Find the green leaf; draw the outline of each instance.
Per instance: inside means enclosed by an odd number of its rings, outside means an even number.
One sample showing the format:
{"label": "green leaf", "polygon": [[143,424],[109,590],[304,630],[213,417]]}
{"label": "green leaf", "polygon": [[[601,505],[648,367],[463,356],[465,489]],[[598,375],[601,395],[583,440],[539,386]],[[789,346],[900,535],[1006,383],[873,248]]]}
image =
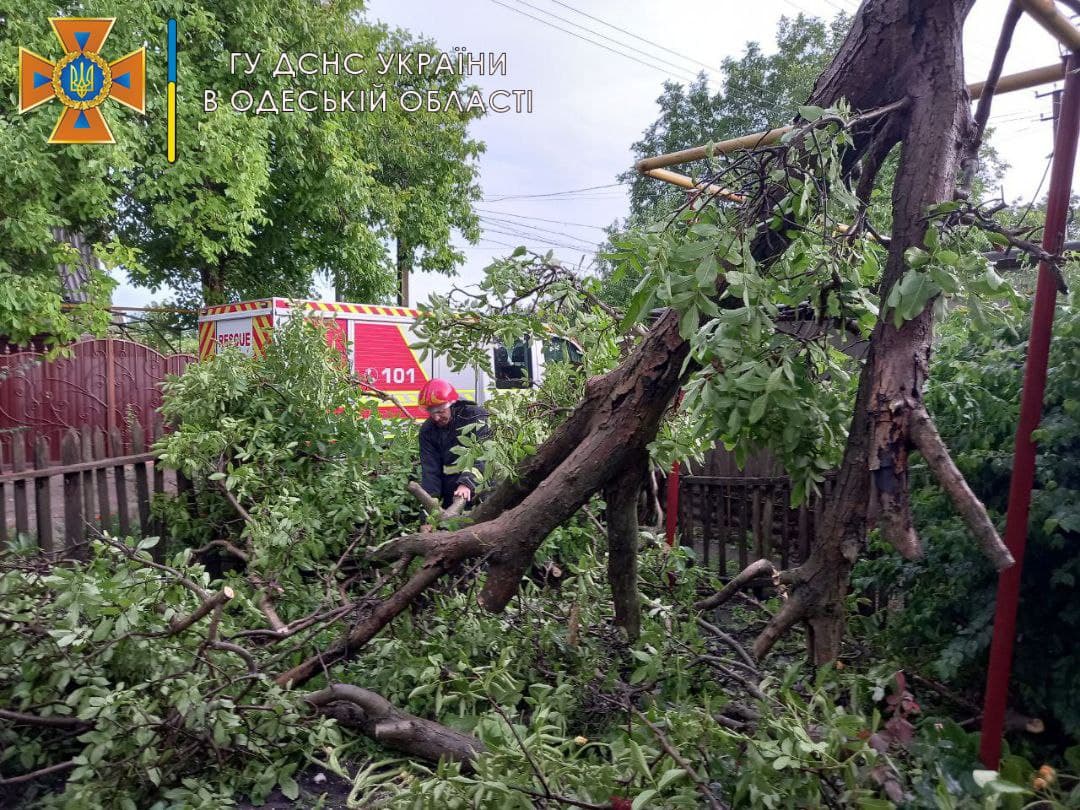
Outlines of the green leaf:
{"label": "green leaf", "polygon": [[798,106],[798,115],[805,120],[809,122],[816,121],[821,118],[825,111],[823,108],[811,105]]}
{"label": "green leaf", "polygon": [[754,400],[749,410],[748,421],[751,425],[757,423],[763,416],[766,409],[768,394],[764,393]]}
{"label": "green leaf", "polygon": [[299,795],[299,784],[290,776],[279,778],[278,783],[283,794],[290,800],[296,800]]}
{"label": "green leaf", "polygon": [[929,254],[919,247],[913,246],[907,249],[904,254],[905,262],[907,266],[913,269],[917,269],[923,267],[929,262],[930,258]]}
{"label": "green leaf", "polygon": [[648,806],[648,804],[658,792],[656,789],[647,789],[636,796],[631,805],[632,810],[639,810]]}
{"label": "green leaf", "polygon": [[664,772],[657,783],[657,789],[662,790],[671,783],[680,778],[687,775],[687,772],[682,768],[674,768]]}
{"label": "green leaf", "polygon": [[709,254],[702,259],[697,268],[695,275],[700,287],[709,284],[715,284],[715,280],[718,273],[719,266],[715,254]]}
{"label": "green leaf", "polygon": [[634,765],[638,772],[650,779],[652,778],[651,770],[648,765],[647,761],[641,748],[634,739],[629,739],[627,744],[633,756]]}
{"label": "green leaf", "polygon": [[619,328],[624,331],[640,320],[642,316],[651,306],[654,300],[655,292],[653,286],[644,283],[648,280],[644,278],[628,307]]}
{"label": "green leaf", "polygon": [[700,315],[698,309],[694,306],[690,306],[682,315],[680,319],[680,333],[685,338],[689,338],[697,332],[700,320]]}
{"label": "green leaf", "polygon": [[771,393],[780,387],[785,369],[785,366],[777,366],[770,374],[766,384],[765,393]]}

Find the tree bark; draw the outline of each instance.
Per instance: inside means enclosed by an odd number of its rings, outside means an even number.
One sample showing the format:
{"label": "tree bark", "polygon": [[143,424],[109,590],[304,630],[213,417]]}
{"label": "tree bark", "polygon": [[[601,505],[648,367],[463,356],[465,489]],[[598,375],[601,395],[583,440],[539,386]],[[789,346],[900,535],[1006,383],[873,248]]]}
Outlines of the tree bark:
{"label": "tree bark", "polygon": [[200,280],[202,289],[203,303],[207,306],[225,303],[225,290],[222,269],[220,265],[216,266],[205,265],[200,268]]}
{"label": "tree bark", "polygon": [[396,239],[396,264],[399,283],[397,301],[399,306],[408,307],[410,300],[409,282],[413,261],[413,250],[400,234]]}
{"label": "tree bark", "polygon": [[[911,246],[922,245],[927,226],[925,218],[929,206],[952,199],[963,142],[971,133],[972,123],[963,72],[961,28],[974,0],[940,3],[929,0],[869,0],[861,9],[840,52],[816,84],[810,103],[826,106],[845,96],[857,108],[881,106],[906,97],[911,103],[894,117],[892,132],[904,143],[893,193],[893,232],[879,294],[883,302],[905,271],[904,252]],[[755,655],[764,655],[787,629],[800,620],[807,622],[810,659],[819,664],[836,659],[845,628],[843,605],[852,568],[865,541],[871,511],[887,539],[909,556],[919,551],[910,516],[907,467],[912,407],[920,405],[928,371],[932,334],[932,306],[896,329],[885,307],[873,333],[862,373],[845,455],[834,488],[825,505],[823,529],[786,602],[754,645]]]}
{"label": "tree bark", "polygon": [[307,702],[343,725],[353,728],[389,748],[432,762],[444,760],[470,763],[485,747],[479,739],[426,719],[404,712],[376,693],[353,685],[336,684],[305,696]]}
{"label": "tree bark", "polygon": [[638,513],[638,499],[647,465],[647,455],[634,460],[624,474],[606,487],[604,493],[606,506],[608,545],[608,577],[612,592],[616,625],[624,630],[629,641],[634,642],[640,637],[641,617],[641,607],[637,576],[637,558],[639,536]]}

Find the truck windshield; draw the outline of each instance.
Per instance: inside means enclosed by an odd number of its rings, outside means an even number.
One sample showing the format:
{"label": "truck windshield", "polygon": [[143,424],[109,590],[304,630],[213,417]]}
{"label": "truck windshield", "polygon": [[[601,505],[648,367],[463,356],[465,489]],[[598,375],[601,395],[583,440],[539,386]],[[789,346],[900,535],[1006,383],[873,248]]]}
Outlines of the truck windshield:
{"label": "truck windshield", "polygon": [[543,354],[545,363],[566,362],[579,366],[583,361],[582,351],[570,341],[564,338],[555,336],[547,339],[543,342]]}
{"label": "truck windshield", "polygon": [[493,350],[493,361],[496,389],[520,389],[530,387],[534,376],[530,354],[527,341],[519,340],[509,347],[502,343],[496,344]]}

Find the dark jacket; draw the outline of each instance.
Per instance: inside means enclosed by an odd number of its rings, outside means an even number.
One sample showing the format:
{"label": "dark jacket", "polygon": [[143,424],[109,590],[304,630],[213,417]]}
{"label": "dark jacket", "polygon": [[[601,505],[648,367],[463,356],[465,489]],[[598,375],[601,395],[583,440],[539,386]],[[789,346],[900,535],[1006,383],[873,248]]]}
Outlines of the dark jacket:
{"label": "dark jacket", "polygon": [[[452,503],[454,491],[459,484],[466,484],[475,495],[476,481],[470,472],[446,473],[444,469],[457,463],[457,455],[451,451],[459,445],[459,433],[462,427],[475,423],[481,423],[474,433],[480,439],[491,438],[491,431],[487,424],[488,412],[473,402],[466,400],[459,400],[451,404],[451,420],[447,428],[440,428],[429,417],[421,427],[419,437],[422,476],[421,487],[431,495],[440,499],[444,508]],[[484,463],[478,462],[476,466],[482,472]]]}

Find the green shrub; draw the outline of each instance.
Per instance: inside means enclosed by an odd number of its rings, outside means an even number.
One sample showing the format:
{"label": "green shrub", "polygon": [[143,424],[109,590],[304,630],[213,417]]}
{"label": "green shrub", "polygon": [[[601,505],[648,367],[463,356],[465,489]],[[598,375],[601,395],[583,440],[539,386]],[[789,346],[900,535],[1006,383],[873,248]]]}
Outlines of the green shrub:
{"label": "green shrub", "polygon": [[[1076,598],[1076,583],[1080,573],[1080,422],[1080,309],[1076,295],[1057,309],[1042,423],[1036,434],[1038,457],[1022,583],[1012,686],[1022,708],[1038,716],[1055,718],[1068,735],[1080,739],[1080,602]],[[930,669],[937,677],[980,693],[993,623],[997,575],[980,552],[947,498],[921,465],[914,464],[912,497],[915,522],[926,548],[926,558],[911,563],[884,549],[856,568],[855,586],[886,591],[902,598],[902,608],[887,613],[883,639],[897,656]],[[961,471],[1003,533],[1027,337],[1007,326],[985,333],[971,327],[962,310],[944,324],[927,396],[928,406]]]}

